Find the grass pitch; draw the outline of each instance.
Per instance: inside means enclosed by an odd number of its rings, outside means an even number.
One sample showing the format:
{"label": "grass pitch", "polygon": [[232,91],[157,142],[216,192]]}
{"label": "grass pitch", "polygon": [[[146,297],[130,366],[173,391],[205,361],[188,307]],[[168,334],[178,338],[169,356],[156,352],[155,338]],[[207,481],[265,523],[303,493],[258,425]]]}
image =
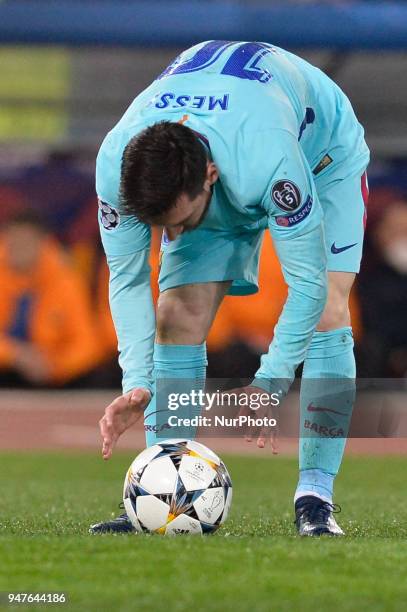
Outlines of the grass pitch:
{"label": "grass pitch", "polygon": [[[116,513],[125,472],[133,457],[118,453],[105,465],[96,454],[26,454],[8,453],[0,455],[0,591],[66,592],[70,603],[60,608],[72,610],[154,611],[158,610],[212,612],[317,611],[399,611],[407,608],[407,511],[406,460],[401,457],[348,458],[345,462],[336,489],[336,499],[344,509],[337,520],[347,533],[344,539],[301,539],[295,535],[292,511],[292,498],[297,476],[296,460],[282,457],[223,457],[232,475],[234,491],[231,517],[215,536],[167,538],[155,535],[91,536],[87,533],[89,524],[108,517],[110,512]],[[18,605],[23,609],[43,609],[47,606]]]}

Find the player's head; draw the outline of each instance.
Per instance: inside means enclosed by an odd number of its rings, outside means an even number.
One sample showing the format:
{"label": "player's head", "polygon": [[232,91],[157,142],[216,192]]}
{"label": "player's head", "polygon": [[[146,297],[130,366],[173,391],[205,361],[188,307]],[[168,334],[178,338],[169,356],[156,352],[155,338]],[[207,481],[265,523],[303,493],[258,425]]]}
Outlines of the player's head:
{"label": "player's head", "polygon": [[124,151],[122,161],[121,184],[120,190],[123,208],[126,214],[135,215],[141,220],[151,225],[165,225],[170,239],[183,232],[197,227],[203,219],[210,203],[212,186],[219,176],[215,164],[209,160],[204,146],[192,130],[180,124],[164,121],[147,128],[130,140]]}

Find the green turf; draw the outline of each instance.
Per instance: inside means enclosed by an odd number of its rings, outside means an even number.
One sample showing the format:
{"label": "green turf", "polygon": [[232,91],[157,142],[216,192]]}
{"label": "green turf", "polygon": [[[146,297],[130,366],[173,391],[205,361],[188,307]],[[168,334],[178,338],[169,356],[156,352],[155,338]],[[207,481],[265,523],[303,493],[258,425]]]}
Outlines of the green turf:
{"label": "green turf", "polygon": [[292,523],[292,495],[296,479],[296,461],[286,458],[225,457],[234,483],[234,498],[230,519],[219,533],[211,537],[113,536],[88,536],[88,525],[113,513],[120,498],[122,478],[131,459],[130,455],[118,454],[107,464],[94,454],[0,454],[0,591],[66,591],[71,602],[61,609],[91,611],[95,610],[188,611],[315,611],[382,610],[398,612],[407,608],[407,511],[406,460],[400,457],[378,458],[350,458],[346,460],[336,490],[336,499],[344,508],[339,522],[349,535],[343,539],[304,540],[296,537]]}

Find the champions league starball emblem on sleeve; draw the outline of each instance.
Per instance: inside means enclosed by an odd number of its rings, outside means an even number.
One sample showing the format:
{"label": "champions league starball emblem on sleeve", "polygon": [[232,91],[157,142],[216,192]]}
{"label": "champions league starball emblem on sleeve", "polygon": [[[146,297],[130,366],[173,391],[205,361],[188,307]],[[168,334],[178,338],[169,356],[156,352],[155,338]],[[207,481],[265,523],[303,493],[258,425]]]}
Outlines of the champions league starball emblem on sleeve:
{"label": "champions league starball emblem on sleeve", "polygon": [[99,199],[98,204],[100,212],[100,218],[102,226],[107,230],[112,230],[118,227],[120,223],[120,216],[118,212],[115,208],[103,201]]}
{"label": "champions league starball emblem on sleeve", "polygon": [[292,212],[300,206],[301,202],[301,193],[296,184],[291,181],[285,180],[280,180],[273,184],[271,191],[271,196],[274,203],[282,210],[286,212]]}

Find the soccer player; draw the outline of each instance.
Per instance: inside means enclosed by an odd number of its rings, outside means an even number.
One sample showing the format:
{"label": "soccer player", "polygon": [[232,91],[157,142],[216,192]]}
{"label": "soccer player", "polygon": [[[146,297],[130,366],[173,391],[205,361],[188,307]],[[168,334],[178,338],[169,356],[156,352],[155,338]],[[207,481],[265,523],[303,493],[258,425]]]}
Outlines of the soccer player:
{"label": "soccer player", "polygon": [[[184,51],[133,103],[102,143],[97,160],[97,187],[101,235],[110,270],[110,305],[119,341],[120,363],[123,370],[123,394],[108,406],[100,423],[104,459],[108,459],[119,436],[137,420],[146,407],[147,445],[155,443],[154,420],[153,367],[155,380],[185,378],[202,382],[205,375],[206,355],[205,339],[224,294],[243,295],[256,291],[259,252],[264,229],[270,230],[289,291],[272,343],[247,391],[286,392],[298,365],[304,362],[300,398],[299,479],[294,499],[297,530],[302,535],[343,534],[333,515],[333,483],[341,462],[354,399],[355,365],[348,299],[361,259],[367,192],[366,171],[369,155],[362,129],[345,94],[323,72],[293,54],[263,42],[208,41]],[[149,278],[150,225],[165,226],[159,284],[161,292],[155,321]],[[126,514],[91,527],[93,533],[132,530]],[[257,441],[259,447],[265,447],[264,431]]]}

